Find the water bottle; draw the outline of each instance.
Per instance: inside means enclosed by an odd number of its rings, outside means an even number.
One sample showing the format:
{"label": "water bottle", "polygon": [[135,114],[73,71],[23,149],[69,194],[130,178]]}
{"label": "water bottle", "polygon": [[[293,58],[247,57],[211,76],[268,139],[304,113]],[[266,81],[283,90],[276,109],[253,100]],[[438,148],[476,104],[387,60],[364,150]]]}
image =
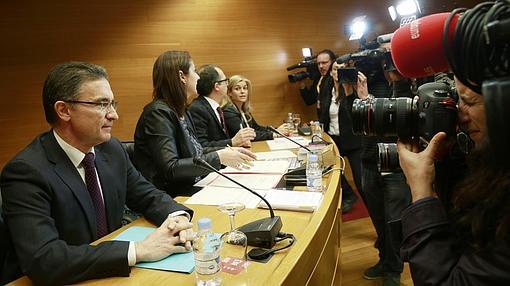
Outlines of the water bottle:
{"label": "water bottle", "polygon": [[292,117],[292,113],[289,112],[286,120],[287,127],[290,133],[293,133],[294,129],[293,119]]}
{"label": "water bottle", "polygon": [[306,174],[307,187],[308,191],[321,192],[322,190],[322,170],[321,168],[318,154],[311,152],[309,152],[307,157]]}
{"label": "water bottle", "polygon": [[212,222],[210,218],[201,218],[198,222],[198,232],[196,237],[193,242],[193,251],[195,262],[196,286],[216,286],[221,284],[220,259],[220,253],[221,241],[218,236],[211,231],[212,227]]}

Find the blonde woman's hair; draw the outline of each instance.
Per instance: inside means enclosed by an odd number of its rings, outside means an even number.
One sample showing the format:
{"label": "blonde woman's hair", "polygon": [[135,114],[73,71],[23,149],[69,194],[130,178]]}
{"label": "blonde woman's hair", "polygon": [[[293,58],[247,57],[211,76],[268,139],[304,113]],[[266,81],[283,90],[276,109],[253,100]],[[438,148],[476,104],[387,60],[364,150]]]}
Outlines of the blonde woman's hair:
{"label": "blonde woman's hair", "polygon": [[251,115],[252,107],[251,109],[250,99],[252,95],[252,88],[251,81],[245,77],[241,75],[235,75],[231,77],[230,76],[228,83],[228,90],[227,103],[225,104],[230,104],[236,107],[236,106],[232,101],[230,97],[230,94],[235,86],[241,82],[246,82],[248,91],[248,94],[247,101],[243,103],[240,112],[243,112],[247,118],[248,121],[251,121],[252,117]]}

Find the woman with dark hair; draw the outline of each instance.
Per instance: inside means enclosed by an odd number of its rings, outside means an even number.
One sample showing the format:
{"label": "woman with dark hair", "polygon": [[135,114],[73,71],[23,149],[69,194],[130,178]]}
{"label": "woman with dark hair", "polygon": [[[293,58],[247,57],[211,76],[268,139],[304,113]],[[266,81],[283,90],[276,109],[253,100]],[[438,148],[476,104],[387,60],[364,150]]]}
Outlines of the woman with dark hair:
{"label": "woman with dark hair", "polygon": [[[467,159],[467,171],[459,173],[459,167],[452,167],[451,158],[436,161],[442,143],[447,136],[443,132],[436,134],[424,151],[419,152],[420,146],[417,142],[406,140],[399,141],[398,148],[400,163],[411,189],[413,204],[404,211],[402,217],[403,244],[401,251],[404,260],[409,262],[412,275],[415,285],[510,285],[510,167],[493,164],[493,148],[490,144],[486,122],[486,114],[483,97],[456,79],[456,85],[459,96],[459,123],[474,142],[474,149]],[[445,179],[450,180],[458,173],[464,175],[453,188],[444,188],[452,184],[444,183]]]}
{"label": "woman with dark hair", "polygon": [[197,140],[193,123],[186,107],[197,95],[196,86],[199,76],[195,70],[195,66],[188,52],[184,51],[167,51],[160,55],[153,66],[153,101],[145,106],[137,124],[134,136],[135,143],[134,154],[135,165],[142,174],[159,188],[165,190],[173,197],[181,195],[188,196],[194,193],[193,185],[211,171],[200,168],[193,163],[193,157],[200,157],[217,169],[222,165],[238,167],[256,158],[253,153],[243,148],[230,148],[202,147]]}
{"label": "woman with dark hair", "polygon": [[[229,134],[237,134],[238,131],[243,128],[250,127],[254,129],[256,134],[254,141],[271,140],[279,135],[274,133],[264,126],[260,126],[255,120],[252,114],[252,110],[250,102],[250,98],[252,95],[252,86],[250,80],[240,75],[235,75],[229,78],[227,89],[227,102],[223,107],[225,121]],[[278,127],[278,131],[284,134],[289,134],[285,124],[283,124]]]}

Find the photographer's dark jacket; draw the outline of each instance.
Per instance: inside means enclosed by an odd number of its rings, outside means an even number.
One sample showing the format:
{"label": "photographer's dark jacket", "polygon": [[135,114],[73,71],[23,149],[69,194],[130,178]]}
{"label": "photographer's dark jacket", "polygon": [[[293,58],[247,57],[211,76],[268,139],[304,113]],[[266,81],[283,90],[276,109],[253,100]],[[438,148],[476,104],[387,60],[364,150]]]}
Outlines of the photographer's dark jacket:
{"label": "photographer's dark jacket", "polygon": [[[309,87],[305,87],[300,89],[300,94],[302,98],[306,105],[312,105],[316,103],[319,96],[317,90],[317,85],[319,84],[320,78],[320,77],[313,79],[313,84]],[[322,85],[324,81],[322,81],[321,84]]]}
{"label": "photographer's dark jacket", "polygon": [[429,197],[416,201],[404,211],[402,217],[403,242],[401,253],[403,260],[409,262],[414,285],[510,285],[510,248],[501,242],[488,243],[486,247],[480,250],[458,251],[456,241],[460,238],[456,238],[452,231],[452,226],[449,221],[444,207],[438,198]]}
{"label": "photographer's dark jacket", "polygon": [[[159,188],[165,190],[173,197],[181,195],[188,196],[197,191],[192,188],[198,177],[208,174],[210,172],[194,165],[192,159],[196,154],[196,149],[187,134],[196,138],[194,126],[189,113],[187,111],[184,117],[187,127],[187,132],[183,128],[178,116],[165,102],[159,99],[155,99],[145,107],[138,121],[134,136],[135,143],[134,154],[135,165],[142,174]],[[205,147],[201,157],[218,170],[221,166],[219,157],[215,151],[222,148]]]}
{"label": "photographer's dark jacket", "polygon": [[[237,108],[237,107],[231,104],[228,104],[223,107],[225,121],[227,129],[229,134],[236,134],[240,129],[241,124],[243,124],[243,127],[246,127],[242,119],[241,114]],[[249,123],[249,127],[253,128],[255,130],[256,134],[254,141],[273,140],[273,133],[265,127],[260,125],[255,121],[254,117],[250,113],[251,119],[248,123]]]}
{"label": "photographer's dark jacket", "polygon": [[[336,146],[343,152],[347,152],[361,148],[361,137],[353,134],[352,127],[351,109],[354,101],[357,97],[355,93],[350,96],[345,97],[343,88],[340,88],[340,97],[338,115],[340,135],[339,133],[339,146]],[[324,78],[323,82],[320,89],[320,107],[318,111],[318,118],[320,122],[324,124],[325,133],[329,131],[330,120],[330,116],[329,112],[331,103],[333,99],[332,90],[334,86],[334,82],[333,77],[329,76]]]}

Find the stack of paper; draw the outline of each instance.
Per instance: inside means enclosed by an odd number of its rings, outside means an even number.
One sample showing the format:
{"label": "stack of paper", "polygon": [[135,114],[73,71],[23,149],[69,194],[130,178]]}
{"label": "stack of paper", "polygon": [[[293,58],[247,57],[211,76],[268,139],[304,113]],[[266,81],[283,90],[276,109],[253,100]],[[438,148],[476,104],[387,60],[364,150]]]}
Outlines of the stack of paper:
{"label": "stack of paper", "polygon": [[227,167],[221,170],[222,173],[227,174],[237,174],[241,173],[248,174],[282,174],[286,173],[289,167],[290,161],[286,160],[281,160],[277,161],[254,161],[250,162],[252,165],[248,167],[240,169],[233,168],[231,167]]}
{"label": "stack of paper", "polygon": [[[266,141],[266,142],[271,150],[275,150],[294,149],[299,148],[300,146],[293,142],[285,138],[275,138],[274,140],[270,140]],[[305,138],[300,136],[290,138],[293,140],[304,146],[307,146],[310,142],[310,140],[306,139]]]}
{"label": "stack of paper", "polygon": [[[188,204],[211,205],[220,205],[225,203],[234,202],[242,203],[248,208],[255,208],[259,207],[263,208],[267,208],[265,203],[259,198],[246,190],[239,188],[220,188],[212,186],[207,186],[189,198],[185,203]],[[285,190],[280,190],[271,189],[267,190],[255,190],[268,201],[274,209],[290,210],[308,212],[312,212],[318,208],[321,204],[323,195],[319,192],[305,192]]]}
{"label": "stack of paper", "polygon": [[[273,188],[280,182],[282,175],[280,174],[248,174],[250,175],[242,174],[225,174],[230,178],[251,189],[269,189]],[[210,173],[204,178],[200,181],[195,184],[196,187],[203,187],[210,186],[223,187],[238,188],[238,185],[219,175],[215,173]]]}
{"label": "stack of paper", "polygon": [[277,160],[283,160],[292,158],[296,158],[297,156],[296,154],[289,150],[279,150],[279,151],[259,152],[257,152],[253,153],[257,156],[257,160],[270,160],[268,161]]}

